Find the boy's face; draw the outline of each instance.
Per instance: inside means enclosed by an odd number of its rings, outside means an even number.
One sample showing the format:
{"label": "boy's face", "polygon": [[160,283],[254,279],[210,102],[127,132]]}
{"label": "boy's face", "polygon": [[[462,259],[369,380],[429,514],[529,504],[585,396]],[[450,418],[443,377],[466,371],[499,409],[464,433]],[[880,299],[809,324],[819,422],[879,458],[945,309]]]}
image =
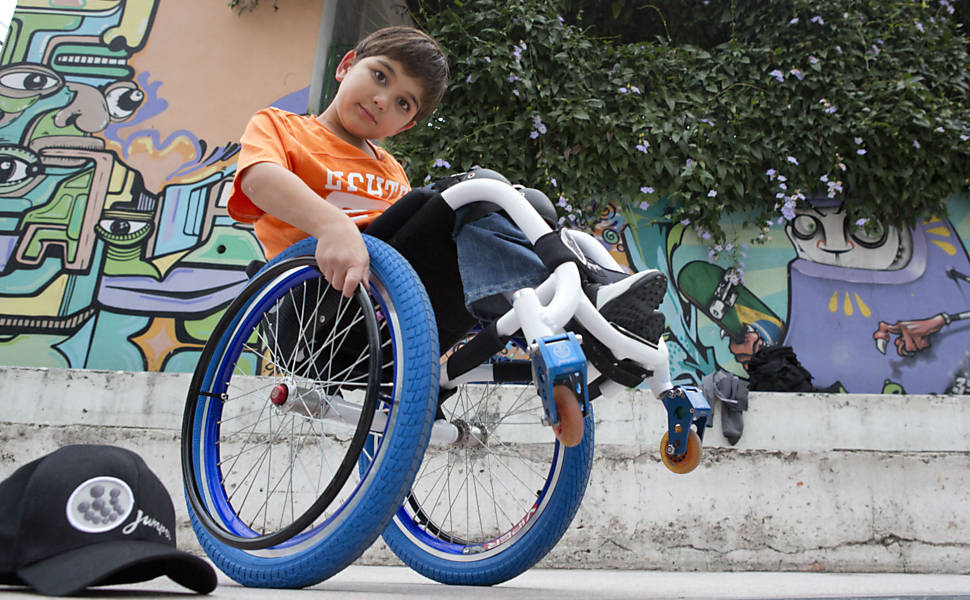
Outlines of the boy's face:
{"label": "boy's face", "polygon": [[352,51],[347,53],[336,69],[336,78],[341,84],[334,99],[334,103],[340,127],[353,138],[376,140],[391,136],[413,126],[424,89],[419,80],[406,74],[401,63],[385,56],[370,56],[356,60],[356,54]]}

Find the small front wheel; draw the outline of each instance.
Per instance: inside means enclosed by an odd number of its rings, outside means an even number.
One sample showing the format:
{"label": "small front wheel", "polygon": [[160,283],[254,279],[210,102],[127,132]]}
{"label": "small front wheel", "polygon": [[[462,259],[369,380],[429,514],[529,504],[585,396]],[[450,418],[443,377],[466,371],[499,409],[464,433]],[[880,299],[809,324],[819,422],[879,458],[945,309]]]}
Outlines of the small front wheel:
{"label": "small front wheel", "polygon": [[696,468],[700,462],[702,454],[702,443],[700,437],[695,431],[691,430],[688,434],[687,439],[687,447],[685,452],[679,455],[668,452],[669,446],[669,438],[668,433],[664,433],[660,446],[660,453],[663,464],[671,471],[678,474],[685,474],[690,472]]}

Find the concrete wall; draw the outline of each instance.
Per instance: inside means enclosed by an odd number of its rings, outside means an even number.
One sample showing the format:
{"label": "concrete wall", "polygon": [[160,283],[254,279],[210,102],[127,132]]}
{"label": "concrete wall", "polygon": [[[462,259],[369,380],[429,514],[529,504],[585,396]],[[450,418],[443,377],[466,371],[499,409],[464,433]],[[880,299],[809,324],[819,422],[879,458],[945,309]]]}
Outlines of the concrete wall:
{"label": "concrete wall", "polygon": [[[630,391],[617,401],[596,403],[596,459],[585,501],[565,537],[541,564],[548,567],[605,567],[688,570],[784,570],[850,572],[970,573],[970,407],[966,397],[938,396],[752,394],[741,441],[733,448],[720,436],[719,421],[707,431],[704,461],[693,473],[678,477],[661,465],[657,451],[665,420],[663,408],[645,391]],[[178,536],[181,547],[199,551],[184,509],[179,460],[181,414],[190,374],[178,374],[0,367],[0,478],[6,478],[16,467],[66,443],[103,443],[128,447],[142,454],[172,493],[180,522]],[[398,563],[380,541],[360,559],[368,563]]]}

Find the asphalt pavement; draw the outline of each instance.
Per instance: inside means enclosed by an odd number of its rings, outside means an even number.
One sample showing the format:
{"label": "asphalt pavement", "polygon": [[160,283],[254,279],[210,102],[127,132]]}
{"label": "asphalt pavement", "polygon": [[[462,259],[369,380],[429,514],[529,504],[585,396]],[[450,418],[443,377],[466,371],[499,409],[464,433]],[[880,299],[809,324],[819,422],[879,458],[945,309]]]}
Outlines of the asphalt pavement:
{"label": "asphalt pavement", "polygon": [[[626,600],[681,599],[765,600],[820,599],[897,599],[970,600],[970,575],[870,574],[731,572],[684,572],[533,569],[503,584],[487,588],[440,585],[404,567],[353,565],[327,581],[301,590],[270,590],[241,587],[220,573],[218,588],[207,598],[233,600],[293,600],[426,598],[431,599],[547,600],[608,599]],[[163,577],[148,582],[94,589],[85,592],[84,597],[157,599],[199,596]],[[0,600],[40,597],[29,590],[0,586]]]}

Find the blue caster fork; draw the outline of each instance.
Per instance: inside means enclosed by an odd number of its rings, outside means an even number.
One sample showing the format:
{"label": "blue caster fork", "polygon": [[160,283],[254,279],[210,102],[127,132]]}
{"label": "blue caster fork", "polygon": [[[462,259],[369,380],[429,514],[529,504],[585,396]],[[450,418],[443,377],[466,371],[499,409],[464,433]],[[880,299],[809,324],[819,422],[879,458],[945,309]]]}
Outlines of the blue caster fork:
{"label": "blue caster fork", "polygon": [[538,339],[530,349],[534,380],[543,403],[546,425],[557,425],[560,419],[555,406],[554,389],[555,385],[566,385],[571,387],[581,401],[582,415],[588,414],[587,363],[579,338],[571,332]]}
{"label": "blue caster fork", "polygon": [[[702,440],[707,422],[711,414],[711,407],[700,390],[693,386],[677,386],[661,394],[660,398],[667,412],[668,420],[668,430],[663,436],[660,446],[661,460],[667,468],[675,473],[682,474],[692,471],[700,462],[702,450]],[[696,425],[696,430],[691,425]]]}

